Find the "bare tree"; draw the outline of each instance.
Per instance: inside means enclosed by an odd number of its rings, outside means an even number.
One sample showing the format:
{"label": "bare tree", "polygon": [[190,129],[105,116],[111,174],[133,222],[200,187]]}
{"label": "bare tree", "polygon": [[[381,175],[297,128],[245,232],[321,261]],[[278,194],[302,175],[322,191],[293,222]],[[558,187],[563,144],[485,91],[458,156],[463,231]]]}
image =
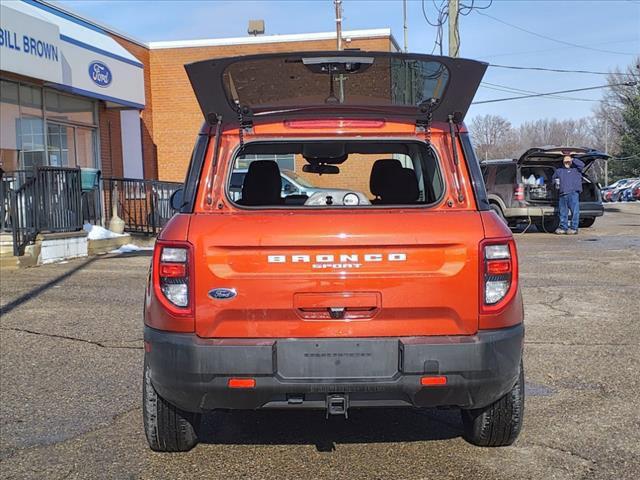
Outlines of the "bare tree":
{"label": "bare tree", "polygon": [[513,157],[514,150],[517,150],[517,140],[510,122],[501,116],[488,114],[486,115],[474,117],[471,122],[469,128],[471,136],[473,139],[478,157],[483,160],[485,159],[506,158]]}

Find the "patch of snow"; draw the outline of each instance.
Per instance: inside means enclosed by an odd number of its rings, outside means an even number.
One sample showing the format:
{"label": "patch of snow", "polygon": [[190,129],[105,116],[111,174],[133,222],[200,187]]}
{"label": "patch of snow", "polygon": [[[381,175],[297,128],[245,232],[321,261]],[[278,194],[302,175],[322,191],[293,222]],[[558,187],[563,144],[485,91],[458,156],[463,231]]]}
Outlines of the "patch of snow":
{"label": "patch of snow", "polygon": [[88,240],[98,240],[114,238],[128,236],[128,234],[118,234],[102,227],[97,225],[93,225],[86,222],[83,226],[83,230],[88,231]]}
{"label": "patch of snow", "polygon": [[154,247],[141,247],[134,244],[126,244],[116,249],[109,252],[110,253],[121,254],[126,253],[130,253],[140,251],[152,251]]}

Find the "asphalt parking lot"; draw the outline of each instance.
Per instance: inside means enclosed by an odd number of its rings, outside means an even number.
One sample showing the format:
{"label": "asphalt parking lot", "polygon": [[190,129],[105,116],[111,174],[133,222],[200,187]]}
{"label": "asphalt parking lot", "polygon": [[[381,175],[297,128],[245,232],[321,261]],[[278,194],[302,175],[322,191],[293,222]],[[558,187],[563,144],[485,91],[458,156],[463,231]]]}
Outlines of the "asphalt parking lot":
{"label": "asphalt parking lot", "polygon": [[351,411],[349,421],[339,418],[324,419],[324,412],[217,412],[204,417],[203,443],[185,454],[156,454],[149,450],[143,435],[140,403],[142,357],[141,307],[149,255],[93,257],[61,264],[1,273],[0,399],[0,474],[3,478],[72,479],[283,478],[418,479],[435,478],[636,479],[640,468],[640,235],[640,204],[608,206],[607,215],[574,238],[534,233],[517,234],[527,326],[525,362],[528,395],[524,430],[514,446],[500,449],[479,449],[463,441],[458,413],[450,410],[381,410]]}

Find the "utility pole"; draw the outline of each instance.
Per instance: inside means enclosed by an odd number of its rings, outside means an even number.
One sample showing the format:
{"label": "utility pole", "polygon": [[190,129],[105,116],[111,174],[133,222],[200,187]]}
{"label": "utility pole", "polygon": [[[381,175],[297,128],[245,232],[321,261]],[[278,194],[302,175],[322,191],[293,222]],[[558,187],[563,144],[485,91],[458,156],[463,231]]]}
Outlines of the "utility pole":
{"label": "utility pole", "polygon": [[448,21],[449,57],[458,57],[460,45],[459,38],[458,24],[459,20],[459,0],[448,0]]}
{"label": "utility pole", "polygon": [[[609,137],[608,132],[608,119],[605,119],[605,154],[608,154],[608,141]],[[605,186],[609,186],[608,169],[608,159],[609,158],[605,159]]]}
{"label": "utility pole", "polygon": [[404,52],[408,54],[408,36],[407,15],[407,0],[403,0],[403,20],[404,42]]}
{"label": "utility pole", "polygon": [[340,51],[342,50],[342,7],[341,9],[342,0],[334,0],[335,10],[335,15],[337,39],[337,50]]}

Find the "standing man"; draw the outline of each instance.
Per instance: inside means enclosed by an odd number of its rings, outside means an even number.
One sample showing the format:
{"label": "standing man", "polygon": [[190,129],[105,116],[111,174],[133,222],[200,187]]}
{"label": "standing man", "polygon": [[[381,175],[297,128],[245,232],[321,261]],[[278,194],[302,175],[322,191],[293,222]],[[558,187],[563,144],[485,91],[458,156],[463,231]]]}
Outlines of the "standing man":
{"label": "standing man", "polygon": [[[584,167],[584,163],[580,160],[569,155],[565,155],[563,159],[563,167],[556,169],[552,178],[554,184],[558,190],[559,196],[559,211],[560,223],[558,229],[554,232],[557,234],[577,234],[579,222],[579,195],[582,191],[582,171]],[[568,228],[568,215],[570,209],[572,215],[570,228]]]}

